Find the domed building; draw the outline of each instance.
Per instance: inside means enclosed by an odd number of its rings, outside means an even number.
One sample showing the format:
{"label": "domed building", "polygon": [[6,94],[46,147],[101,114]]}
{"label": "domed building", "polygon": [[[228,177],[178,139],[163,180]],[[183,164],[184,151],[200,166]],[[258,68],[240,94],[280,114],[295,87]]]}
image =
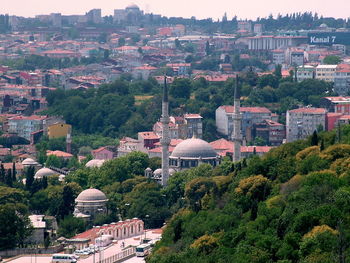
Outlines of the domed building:
{"label": "domed building", "polygon": [[97,214],[106,214],[107,212],[107,207],[106,205],[108,200],[105,194],[101,191],[97,189],[90,188],[81,192],[75,200],[76,206],[75,204],[74,216],[90,220],[93,220]]}
{"label": "domed building", "polygon": [[95,159],[91,159],[93,160],[88,161],[85,166],[91,168],[97,167],[98,168],[102,166],[105,161],[106,160]]}
{"label": "domed building", "polygon": [[58,175],[58,173],[48,168],[44,167],[40,169],[35,173],[34,178],[37,179],[41,179],[45,177],[48,177],[54,175]]}
{"label": "domed building", "polygon": [[131,12],[140,12],[140,8],[135,4],[132,4],[128,5],[125,9],[126,11]]}
{"label": "domed building", "polygon": [[209,164],[213,166],[217,166],[220,162],[220,157],[209,143],[201,139],[197,138],[192,138],[183,141],[176,146],[173,151],[169,158],[169,167],[177,171],[190,168],[199,166],[201,164],[205,163]]}
{"label": "domed building", "polygon": [[22,165],[25,167],[33,166],[37,166],[40,164],[33,159],[31,158],[26,158],[26,159],[22,161]]}

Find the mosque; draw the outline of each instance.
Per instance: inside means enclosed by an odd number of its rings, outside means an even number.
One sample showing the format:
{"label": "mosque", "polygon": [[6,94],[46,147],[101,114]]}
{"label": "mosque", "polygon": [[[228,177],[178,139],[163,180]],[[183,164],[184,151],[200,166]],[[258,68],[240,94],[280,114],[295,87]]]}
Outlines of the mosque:
{"label": "mosque", "polygon": [[73,214],[75,217],[82,218],[87,221],[91,221],[92,220],[99,214],[107,214],[107,204],[108,200],[105,194],[101,191],[97,189],[91,188],[85,190],[81,192],[75,200],[75,209]]}
{"label": "mosque", "polygon": [[[170,136],[169,135],[169,110],[168,93],[166,77],[164,79],[164,84],[162,104],[162,114],[161,121],[163,128],[163,135],[161,139],[162,153],[162,168],[152,171],[149,167],[145,171],[145,176],[155,180],[165,186],[170,176],[176,172],[191,168],[196,167],[204,163],[210,164],[214,167],[220,164],[221,158],[211,145],[207,142],[201,139],[195,137],[183,141],[176,146],[170,156],[169,155]],[[239,161],[241,158],[241,147],[242,143],[241,128],[240,98],[237,87],[238,87],[238,80],[237,78],[234,93],[234,112],[233,114],[234,126],[232,134],[232,139],[234,143],[233,156],[233,161]]]}

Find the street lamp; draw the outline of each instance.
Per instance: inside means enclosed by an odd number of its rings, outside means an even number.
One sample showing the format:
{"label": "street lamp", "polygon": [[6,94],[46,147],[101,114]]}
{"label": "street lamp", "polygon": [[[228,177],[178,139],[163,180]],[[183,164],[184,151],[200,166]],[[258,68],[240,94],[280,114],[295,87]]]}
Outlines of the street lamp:
{"label": "street lamp", "polygon": [[[146,215],[145,216],[145,225],[146,227],[146,217],[148,220],[149,216],[148,214]],[[144,228],[145,232],[145,236],[144,239],[146,239],[146,231],[147,231],[145,226]]]}

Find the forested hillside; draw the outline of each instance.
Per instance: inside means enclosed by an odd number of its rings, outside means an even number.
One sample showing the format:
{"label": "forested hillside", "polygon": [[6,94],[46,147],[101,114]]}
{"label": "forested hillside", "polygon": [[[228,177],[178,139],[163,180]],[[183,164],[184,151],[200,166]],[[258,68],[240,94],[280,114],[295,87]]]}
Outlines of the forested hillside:
{"label": "forested hillside", "polygon": [[248,263],[259,262],[263,263],[274,262],[284,263],[301,262],[325,263],[332,262],[350,262],[349,248],[350,228],[350,125],[335,132],[316,134],[308,140],[285,144],[273,150],[262,158],[256,157],[234,164],[228,161],[223,162],[219,168],[211,169],[196,168],[197,174],[189,178],[188,172],[178,173],[171,178],[165,192],[168,196],[174,210],[181,207],[167,224],[162,238],[147,261],[151,263],[200,262],[223,262]]}

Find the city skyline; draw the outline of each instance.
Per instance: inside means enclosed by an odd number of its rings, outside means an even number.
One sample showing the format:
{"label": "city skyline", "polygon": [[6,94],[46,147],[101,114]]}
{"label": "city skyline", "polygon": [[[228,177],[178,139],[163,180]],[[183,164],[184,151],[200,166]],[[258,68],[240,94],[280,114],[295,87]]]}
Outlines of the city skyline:
{"label": "city skyline", "polygon": [[282,2],[275,0],[259,1],[239,3],[235,3],[228,0],[219,0],[214,3],[211,1],[200,1],[196,0],[190,1],[180,0],[172,2],[166,2],[158,0],[149,0],[145,1],[135,0],[121,0],[117,1],[103,0],[98,1],[94,0],[83,1],[81,0],[73,1],[63,0],[49,3],[45,0],[26,0],[24,3],[23,0],[6,0],[2,7],[2,13],[6,13],[19,16],[33,17],[36,15],[54,13],[61,13],[65,15],[76,14],[84,14],[91,9],[98,8],[102,9],[102,15],[112,15],[114,9],[123,9],[132,3],[134,3],[147,13],[159,14],[170,17],[184,17],[188,18],[194,16],[199,19],[208,18],[221,19],[226,11],[229,20],[235,15],[240,19],[255,19],[258,17],[266,17],[270,15],[284,14],[296,12],[316,12],[321,16],[327,17],[346,18],[350,17],[346,7],[350,7],[350,3],[346,0],[337,0],[320,4],[318,0],[303,1],[299,0]]}

